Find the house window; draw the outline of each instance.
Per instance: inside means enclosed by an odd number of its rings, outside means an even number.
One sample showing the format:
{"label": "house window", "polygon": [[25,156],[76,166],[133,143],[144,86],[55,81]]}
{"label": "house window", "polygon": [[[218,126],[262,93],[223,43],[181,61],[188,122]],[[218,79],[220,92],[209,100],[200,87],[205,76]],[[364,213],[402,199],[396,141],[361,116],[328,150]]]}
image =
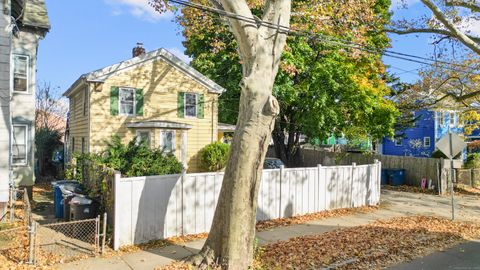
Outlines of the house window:
{"label": "house window", "polygon": [[175,151],[175,131],[168,131],[164,130],[166,131],[161,131],[160,141],[161,143],[161,149],[166,153],[171,153]]}
{"label": "house window", "polygon": [[149,148],[151,145],[151,138],[150,131],[137,131],[136,136],[137,144],[146,143],[146,144]]}
{"label": "house window", "polygon": [[12,147],[13,153],[13,164],[18,165],[26,165],[27,163],[27,140],[28,126],[26,125],[14,125],[13,128],[13,143]]}
{"label": "house window", "polygon": [[396,146],[402,146],[402,139],[394,139],[395,145]]}
{"label": "house window", "polygon": [[126,88],[120,88],[119,91],[119,107],[120,109],[119,114],[121,115],[134,116],[135,108],[135,93],[134,89]]}
{"label": "house window", "polygon": [[184,106],[185,110],[184,115],[188,117],[197,117],[197,95],[193,93],[185,93],[185,104]]}
{"label": "house window", "polygon": [[431,138],[429,137],[424,137],[424,147],[430,147],[431,145]]}
{"label": "house window", "polygon": [[454,126],[455,124],[455,113],[451,112],[449,115],[449,120],[450,126]]}
{"label": "house window", "polygon": [[13,72],[13,88],[14,92],[24,92],[24,93],[28,92],[28,75],[29,57],[25,55],[14,55],[13,58],[13,65],[14,63]]}

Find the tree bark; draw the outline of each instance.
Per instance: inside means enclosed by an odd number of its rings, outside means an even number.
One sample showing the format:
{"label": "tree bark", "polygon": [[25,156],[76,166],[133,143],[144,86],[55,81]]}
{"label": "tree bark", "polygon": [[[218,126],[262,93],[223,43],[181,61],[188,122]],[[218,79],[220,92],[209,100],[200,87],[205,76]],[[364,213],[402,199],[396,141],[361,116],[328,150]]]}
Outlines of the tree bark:
{"label": "tree bark", "polygon": [[[286,40],[286,34],[265,26],[244,22],[229,18],[230,27],[237,40],[239,52],[243,68],[243,78],[240,85],[241,89],[240,108],[235,132],[214,217],[209,235],[200,253],[190,258],[191,262],[197,266],[203,267],[214,264],[220,265],[224,269],[248,269],[253,259],[253,245],[256,220],[257,196],[262,173],[263,163],[274,125],[275,116],[279,114],[279,106],[277,101],[271,94],[280,59]],[[262,20],[289,27],[291,0],[267,0]],[[254,18],[244,0],[221,0],[221,4],[226,11],[251,18]]]}

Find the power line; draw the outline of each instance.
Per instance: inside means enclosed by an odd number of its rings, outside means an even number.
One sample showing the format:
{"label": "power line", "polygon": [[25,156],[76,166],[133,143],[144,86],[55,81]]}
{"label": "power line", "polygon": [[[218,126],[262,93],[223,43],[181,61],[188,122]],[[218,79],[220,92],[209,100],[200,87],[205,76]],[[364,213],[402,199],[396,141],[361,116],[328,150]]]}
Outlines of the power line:
{"label": "power line", "polygon": [[[301,35],[316,39],[323,38],[320,42],[325,42],[341,46],[357,49],[371,53],[385,56],[402,60],[431,66],[435,63],[445,64],[451,66],[455,66],[468,69],[474,71],[471,67],[439,60],[413,55],[403,53],[390,50],[379,51],[378,49],[369,49],[364,45],[344,40],[338,38],[317,33],[314,33],[302,30],[296,30],[285,26],[264,21],[257,18],[251,18],[233,13],[199,4],[189,2],[182,0],[168,0],[170,2],[197,9],[207,12],[246,22],[258,26],[263,26],[290,34]],[[476,73],[449,67],[444,67],[447,69],[458,72],[474,75],[479,75]],[[423,61],[431,61],[432,63],[427,63]]]}

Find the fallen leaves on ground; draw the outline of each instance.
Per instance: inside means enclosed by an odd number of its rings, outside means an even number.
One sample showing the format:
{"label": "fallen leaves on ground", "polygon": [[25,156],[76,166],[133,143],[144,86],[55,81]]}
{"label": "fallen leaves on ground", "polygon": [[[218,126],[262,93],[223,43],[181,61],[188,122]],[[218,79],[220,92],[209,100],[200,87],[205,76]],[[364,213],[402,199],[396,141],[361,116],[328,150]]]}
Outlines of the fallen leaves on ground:
{"label": "fallen leaves on ground", "polygon": [[473,239],[480,236],[480,224],[453,222],[444,218],[416,216],[414,217],[403,217],[382,221],[377,221],[368,225],[337,230],[318,235],[299,237],[265,246],[258,258],[265,269],[315,269],[324,268],[347,269],[377,269],[425,255],[435,250],[440,250],[451,246],[465,239]]}
{"label": "fallen leaves on ground", "polygon": [[455,192],[456,192],[463,195],[469,195],[480,196],[480,189],[478,188],[471,187],[466,185],[458,184],[457,185],[455,188]]}
{"label": "fallen leaves on ground", "polygon": [[263,231],[277,227],[282,226],[288,226],[298,224],[302,224],[310,221],[323,219],[328,218],[344,216],[353,214],[358,213],[364,213],[376,210],[378,209],[378,206],[363,206],[365,207],[350,208],[338,209],[319,212],[310,214],[302,215],[286,218],[276,219],[261,221],[257,222],[256,227],[257,231]]}
{"label": "fallen leaves on ground", "polygon": [[128,253],[135,252],[142,250],[149,250],[164,247],[168,245],[179,245],[184,244],[187,242],[195,241],[196,240],[203,239],[208,237],[208,233],[202,233],[198,234],[192,234],[188,235],[171,237],[166,239],[150,241],[150,242],[134,245],[124,246],[120,248],[120,252],[124,253]]}
{"label": "fallen leaves on ground", "polygon": [[404,192],[417,193],[430,194],[437,195],[438,193],[434,190],[426,189],[422,189],[421,187],[402,185],[398,186],[384,185],[383,184],[382,189],[397,191]]}

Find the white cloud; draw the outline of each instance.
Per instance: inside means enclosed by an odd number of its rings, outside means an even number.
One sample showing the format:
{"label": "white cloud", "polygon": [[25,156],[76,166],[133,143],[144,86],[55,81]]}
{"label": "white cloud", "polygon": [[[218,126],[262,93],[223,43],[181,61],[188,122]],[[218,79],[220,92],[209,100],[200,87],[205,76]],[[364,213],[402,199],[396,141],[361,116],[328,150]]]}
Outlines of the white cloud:
{"label": "white cloud", "polygon": [[391,8],[389,9],[393,10],[394,9],[407,8],[416,4],[420,2],[420,0],[392,0],[391,3]]}
{"label": "white cloud", "polygon": [[465,31],[474,36],[479,36],[480,38],[480,20],[473,17],[467,17],[466,19],[465,17],[459,25],[459,28],[464,31]]}
{"label": "white cloud", "polygon": [[160,13],[156,11],[153,7],[149,5],[149,0],[103,0],[112,7],[112,15],[116,16],[121,15],[125,13],[128,13],[138,18],[149,21],[154,22],[158,21],[162,19],[169,19],[174,15],[170,12],[164,13]]}
{"label": "white cloud", "polygon": [[167,48],[165,49],[179,58],[183,61],[188,64],[190,63],[192,59],[186,55],[184,54],[183,49],[180,49],[176,47],[170,47],[172,48]]}

